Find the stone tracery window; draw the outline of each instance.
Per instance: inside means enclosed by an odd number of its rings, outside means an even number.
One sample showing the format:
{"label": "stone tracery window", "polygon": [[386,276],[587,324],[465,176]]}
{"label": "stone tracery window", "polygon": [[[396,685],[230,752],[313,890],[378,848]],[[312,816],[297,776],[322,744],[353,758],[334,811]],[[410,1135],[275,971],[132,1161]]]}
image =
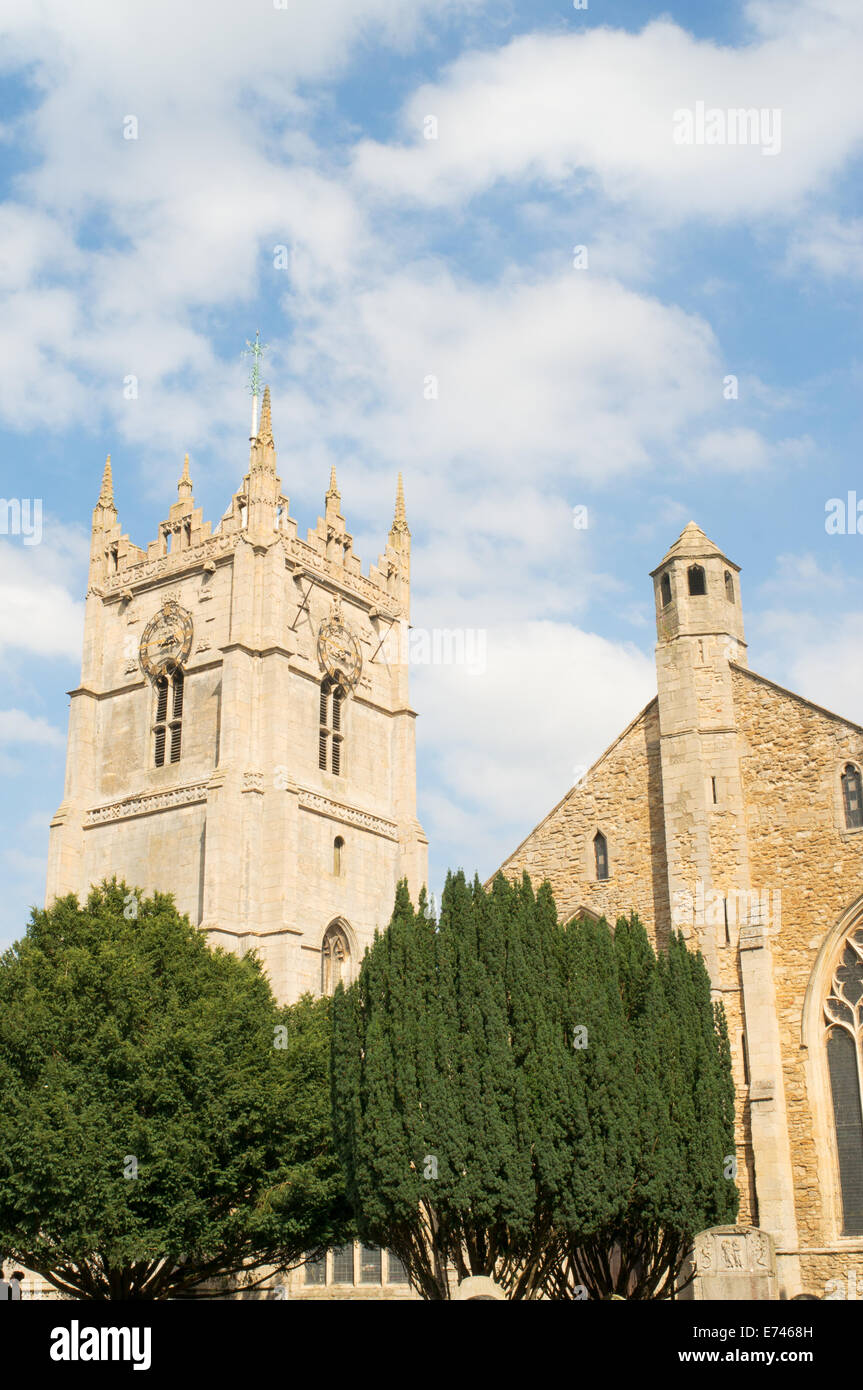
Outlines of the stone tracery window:
{"label": "stone tracery window", "polygon": [[826,1024],[825,1039],[830,1080],[843,1216],[843,1236],[863,1236],[863,925],[857,925],[846,938],[824,1006]]}
{"label": "stone tracery window", "polygon": [[858,828],[863,826],[863,781],[860,770],[853,763],[847,763],[841,778],[846,825],[847,828]]}
{"label": "stone tracery window", "polygon": [[326,931],[322,947],[321,991],[323,995],[332,995],[340,982],[347,986],[350,982],[350,972],[351,954],[349,940],[343,927],[338,923],[332,923]]}

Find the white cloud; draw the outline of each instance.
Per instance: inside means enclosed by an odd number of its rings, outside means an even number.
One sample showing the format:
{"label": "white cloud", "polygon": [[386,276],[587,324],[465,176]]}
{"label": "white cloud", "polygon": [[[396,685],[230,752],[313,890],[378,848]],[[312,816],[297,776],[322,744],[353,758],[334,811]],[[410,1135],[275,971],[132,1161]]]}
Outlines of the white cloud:
{"label": "white cloud", "polygon": [[33,743],[59,747],[65,746],[65,739],[62,732],[42,718],[32,716],[24,711],[16,709],[0,710],[0,745],[9,744],[17,746],[23,743]]}
{"label": "white cloud", "polygon": [[825,216],[803,226],[794,234],[789,248],[788,261],[790,269],[813,268],[826,277],[863,278],[863,219],[844,220],[835,216]]}
{"label": "white cloud", "polygon": [[513,273],[490,286],[460,282],[433,263],[384,276],[370,289],[334,300],[330,306],[307,305],[296,348],[288,354],[288,364],[315,389],[316,378],[326,383],[326,415],[332,433],[350,433],[396,461],[410,455],[413,469],[456,468],[462,483],[486,486],[524,476],[527,468],[536,480],[560,476],[610,483],[634,469],[650,467],[652,453],[662,447],[677,448],[681,434],[705,411],[721,402],[719,349],[705,320],[625,288],[614,280],[575,271],[544,279]]}
{"label": "white cloud", "polygon": [[8,658],[12,651],[28,653],[34,657],[80,659],[83,628],[83,603],[72,595],[73,586],[83,593],[86,581],[87,543],[81,533],[71,528],[64,528],[47,516],[42,544],[29,546],[0,539],[0,657]]}
{"label": "white cloud", "polygon": [[[772,615],[772,625],[777,660],[787,675],[780,682],[808,699],[863,727],[863,611],[847,611],[830,618],[822,612],[818,614],[787,613],[783,623],[777,614]],[[772,675],[772,670],[762,673]]]}
{"label": "white cloud", "polygon": [[[420,806],[437,853],[460,863],[465,842],[476,852],[503,857],[551,808],[656,693],[654,662],[636,649],[562,623],[526,621],[487,629],[487,665],[484,674],[473,674],[458,666],[417,667],[412,673],[413,695],[422,714],[418,735],[421,747],[432,752],[435,777]],[[486,874],[497,867],[497,861],[463,866]],[[490,833],[484,838],[467,827],[484,824]]]}
{"label": "white cloud", "polygon": [[[518,37],[502,48],[460,56],[437,84],[429,84],[410,96],[402,116],[406,144],[397,148],[365,140],[357,151],[357,173],[384,197],[456,204],[502,181],[541,183],[557,192],[576,189],[576,180],[594,179],[608,199],[637,206],[663,223],[700,215],[719,222],[788,216],[803,199],[823,189],[863,142],[863,88],[858,80],[863,54],[863,10],[855,3],[815,3],[786,6],[774,15],[769,7],[750,5],[748,12],[756,32],[753,41],[733,48],[693,37],[668,19],[651,22],[637,35],[602,27],[573,34],[537,34]],[[679,145],[673,139],[673,112],[696,107],[699,101],[709,108],[781,111],[781,151],[769,158],[755,145]],[[423,121],[430,114],[438,121],[438,139],[425,139]]]}

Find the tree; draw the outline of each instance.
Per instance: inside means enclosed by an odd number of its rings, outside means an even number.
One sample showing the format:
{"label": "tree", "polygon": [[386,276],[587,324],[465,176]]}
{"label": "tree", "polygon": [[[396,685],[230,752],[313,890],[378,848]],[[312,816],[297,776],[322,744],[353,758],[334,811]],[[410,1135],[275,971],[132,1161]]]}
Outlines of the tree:
{"label": "tree", "polygon": [[[585,1005],[575,1012],[567,990],[564,941],[548,885],[535,896],[527,876],[515,886],[499,874],[489,891],[460,873],[447,875],[438,924],[430,921],[422,903],[415,914],[405,884],[399,886],[392,921],[365,958],[357,983],[334,999],[334,1129],[361,1235],[397,1252],[417,1289],[429,1299],[449,1298],[448,1269],[457,1278],[493,1275],[514,1299],[535,1296],[560,1263],[555,1224],[568,1215],[572,1229],[590,1233],[625,1201],[626,1169],[588,1125],[588,1109],[573,1043],[575,1024],[593,1021],[597,1007],[585,985]],[[593,1075],[597,1049],[586,1068]]]}
{"label": "tree", "polygon": [[[609,1111],[602,1090],[588,1083],[585,1088],[591,1120],[627,1157],[627,1198],[587,1239],[569,1227],[562,1242],[563,1256],[554,1285],[557,1297],[571,1297],[573,1286],[582,1285],[591,1297],[657,1298],[673,1296],[684,1260],[697,1231],[735,1219],[739,1197],[728,1163],[734,1152],[734,1098],[726,1024],[721,1004],[712,1005],[709,978],[700,953],[690,953],[681,935],[673,935],[666,951],[655,954],[641,923],[635,915],[617,920],[611,956],[601,972],[618,990],[622,1011],[596,1039],[603,1054],[616,1034],[622,1033],[617,1075],[618,1095]],[[566,930],[573,943],[573,989],[597,957],[597,937],[611,945],[611,930],[603,923],[574,922]]]}
{"label": "tree", "polygon": [[438,924],[430,916],[423,895],[415,913],[405,883],[399,884],[391,923],[366,954],[357,982],[346,992],[338,990],[334,1002],[333,1041],[334,1128],[361,1236],[392,1249],[401,1258],[415,1287],[428,1299],[448,1299],[447,1266],[458,1276],[500,1274],[501,1266],[522,1261],[528,1252],[534,1197],[525,1094],[511,1045],[505,973],[507,918],[500,899],[460,873],[447,875]]}
{"label": "tree", "polygon": [[255,1285],[266,1267],[284,1269],[349,1234],[343,1180],[330,1141],[328,1001],[305,1001],[279,1010],[257,960],[210,950],[203,935],[178,914],[169,895],[143,896],[112,880],[91,892],[83,908],[72,895],[33,915],[26,936],[0,958],[0,1246],[63,1292],[91,1299],[153,1299],[180,1296],[210,1281],[240,1277]]}
{"label": "tree", "polygon": [[734,1217],[738,1197],[725,1162],[733,1150],[733,1094],[723,1013],[713,1008],[704,963],[676,937],[658,959],[637,917],[620,918],[613,933],[605,921],[577,920],[561,928],[548,883],[535,896],[527,874],[515,885],[498,875],[488,891],[459,873],[448,875],[437,925],[423,907],[414,912],[405,883],[399,885],[392,921],[367,954],[355,985],[335,995],[333,1025],[334,1132],[360,1234],[397,1252],[419,1292],[428,1299],[449,1298],[448,1276],[492,1275],[513,1298],[657,1297],[671,1294],[696,1231]]}

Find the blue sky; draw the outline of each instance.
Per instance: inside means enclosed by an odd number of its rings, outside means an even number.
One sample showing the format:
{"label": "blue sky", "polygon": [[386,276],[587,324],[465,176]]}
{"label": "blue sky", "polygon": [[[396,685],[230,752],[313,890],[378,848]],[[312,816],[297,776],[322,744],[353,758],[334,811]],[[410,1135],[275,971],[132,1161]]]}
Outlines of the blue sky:
{"label": "blue sky", "polygon": [[[335,460],[346,517],[365,565],[377,559],[391,518],[396,471],[403,470],[413,542],[413,623],[486,632],[487,670],[419,667],[412,682],[418,720],[420,816],[431,838],[433,883],[450,864],[489,874],[654,692],[651,570],[691,517],[740,565],[752,667],[863,724],[863,535],[827,535],[825,504],[863,486],[860,458],[863,96],[863,15],[858,0],[774,0],[750,4],[540,3],[487,4],[480,0],[291,0],[290,6],[217,0],[204,6],[84,0],[74,7],[9,0],[1,17],[3,107],[0,113],[0,493],[43,500],[42,542],[0,534],[0,944],[17,937],[43,891],[48,822],[62,795],[67,697],[77,682],[89,525],[106,453],[111,452],[120,520],[133,541],[145,546],[169,507],[187,449],[198,503],[215,523],[247,467],[248,400],[240,351],[259,326],[265,340],[280,472],[301,528],[315,523]],[[780,112],[775,154],[759,143],[680,146],[672,137],[675,111],[708,108]],[[573,528],[573,506],[588,506],[588,529]],[[722,392],[728,374],[739,378],[736,400]],[[138,378],[137,399],[123,397],[126,376]],[[586,246],[588,266],[574,268],[574,246]],[[137,139],[123,139],[127,116],[137,118]],[[437,377],[438,398],[425,399],[426,377]]]}

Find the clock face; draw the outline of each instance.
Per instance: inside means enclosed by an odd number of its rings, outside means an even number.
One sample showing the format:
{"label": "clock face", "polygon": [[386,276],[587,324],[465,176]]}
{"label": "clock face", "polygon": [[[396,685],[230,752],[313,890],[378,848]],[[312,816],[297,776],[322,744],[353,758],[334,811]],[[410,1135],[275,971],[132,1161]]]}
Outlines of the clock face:
{"label": "clock face", "polygon": [[317,652],[320,665],[332,679],[342,681],[353,689],[359,679],[362,668],[362,658],[359,645],[353,633],[343,622],[334,617],[322,624],[318,632]]}
{"label": "clock face", "polygon": [[190,614],[173,600],[168,600],[147,624],[142,636],[139,651],[140,663],[143,671],[151,678],[156,678],[183,665],[190,653],[193,634],[193,626]]}

